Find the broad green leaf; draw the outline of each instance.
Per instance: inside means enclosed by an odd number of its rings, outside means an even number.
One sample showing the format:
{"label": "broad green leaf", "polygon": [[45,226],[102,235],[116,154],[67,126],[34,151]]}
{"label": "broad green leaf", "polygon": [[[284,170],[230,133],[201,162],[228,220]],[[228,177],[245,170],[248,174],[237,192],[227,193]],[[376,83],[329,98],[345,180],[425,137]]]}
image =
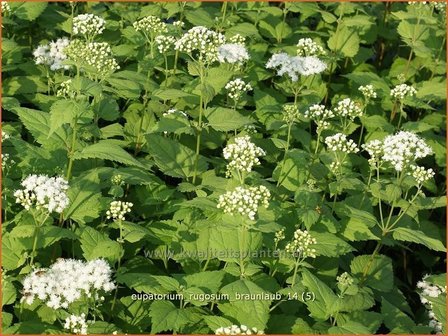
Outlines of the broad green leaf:
{"label": "broad green leaf", "polygon": [[350,267],[353,274],[365,280],[364,285],[365,285],[378,290],[387,292],[391,290],[393,286],[393,275],[392,260],[388,257],[381,255],[372,256],[370,255],[362,255],[354,258],[351,263]]}
{"label": "broad green leaf", "polygon": [[370,330],[363,325],[357,322],[353,322],[349,321],[341,325],[334,327],[329,328],[328,331],[329,334],[353,334],[357,335],[364,334],[371,334]]}
{"label": "broad green leaf", "polygon": [[181,330],[181,328],[193,323],[198,320],[200,316],[197,311],[193,310],[190,308],[184,309],[180,309],[175,306],[172,302],[166,301],[154,301],[150,308],[149,315],[151,318],[152,325],[151,330],[151,334],[155,334],[164,331],[172,331],[175,333]]}
{"label": "broad green leaf", "polygon": [[[87,102],[79,102],[74,100],[62,99],[64,100],[59,100],[52,104],[50,111],[50,131],[48,137],[55,131],[60,128],[64,124],[71,123],[73,126],[74,120],[85,117],[89,111],[89,107]],[[93,117],[93,114],[90,116]]]}
{"label": "broad green leaf", "polygon": [[329,257],[337,257],[348,253],[354,250],[353,247],[340,238],[338,238],[335,234],[327,233],[322,233],[312,232],[311,234],[318,242],[315,247],[317,255],[321,255]]}
{"label": "broad green leaf", "polygon": [[14,15],[21,19],[29,21],[32,21],[39,17],[47,7],[48,3],[46,2],[20,2],[13,5],[12,8],[14,11]]}
{"label": "broad green leaf", "polygon": [[106,234],[101,233],[93,228],[89,227],[84,227],[80,236],[81,249],[86,260],[92,260],[98,258],[105,258],[113,262],[117,261],[123,253],[123,249],[119,243],[110,239]]}
{"label": "broad green leaf", "polygon": [[402,333],[410,333],[412,328],[415,324],[410,317],[403,312],[395,306],[387,301],[383,297],[381,305],[381,313],[385,324],[390,330],[394,330],[394,329],[398,330]]}
{"label": "broad green leaf", "polygon": [[108,160],[121,163],[128,166],[133,166],[143,168],[146,166],[138,161],[122,148],[114,143],[107,140],[102,140],[94,144],[86,147],[80,151],[75,153],[74,158],[75,160],[86,159],[90,159],[94,158],[99,159]]}
{"label": "broad green leaf", "polygon": [[433,250],[442,252],[446,251],[446,247],[444,246],[442,242],[436,239],[426,236],[424,232],[418,230],[414,230],[409,228],[400,227],[393,230],[393,238],[397,240],[411,242],[423,245]]}
{"label": "broad green leaf", "polygon": [[354,57],[358,53],[360,41],[358,35],[355,31],[350,29],[345,26],[341,26],[341,28],[337,31],[329,38],[327,43],[330,50],[334,52],[339,53],[346,57]]}
{"label": "broad green leaf", "polygon": [[[189,148],[176,141],[153,134],[147,135],[147,147],[148,151],[154,158],[156,164],[163,173],[169,176],[183,178],[191,177],[194,173],[195,159],[195,153]],[[204,157],[200,156],[197,165],[197,172],[200,173],[207,171],[207,163]]]}
{"label": "broad green leaf", "polygon": [[238,112],[232,109],[225,108],[221,107],[216,107],[205,110],[205,114],[211,127],[218,131],[222,131],[226,132],[239,129],[245,125],[252,123],[251,119],[242,115]]}

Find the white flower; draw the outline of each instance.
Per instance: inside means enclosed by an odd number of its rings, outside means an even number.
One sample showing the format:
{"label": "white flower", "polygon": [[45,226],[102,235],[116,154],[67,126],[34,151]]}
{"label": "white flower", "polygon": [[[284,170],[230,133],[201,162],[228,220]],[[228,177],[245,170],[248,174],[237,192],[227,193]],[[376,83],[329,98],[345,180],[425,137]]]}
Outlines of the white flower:
{"label": "white flower", "polygon": [[132,24],[136,31],[142,31],[145,33],[149,33],[153,35],[153,36],[161,34],[168,32],[167,26],[166,23],[162,22],[160,18],[155,16],[147,16],[137,21]]}
{"label": "white flower", "polygon": [[424,140],[414,133],[406,131],[401,131],[393,135],[386,136],[383,142],[383,160],[391,164],[398,172],[408,168],[410,164],[418,159],[423,158],[431,154],[432,154],[432,148],[428,146]]}
{"label": "white flower", "polygon": [[49,55],[49,45],[39,45],[33,52],[34,60],[37,65],[44,64],[42,65],[47,65],[51,64],[51,61]]}
{"label": "white flower", "polygon": [[71,67],[62,63],[68,58],[64,50],[69,44],[70,42],[68,38],[64,37],[51,42],[47,45],[39,45],[33,52],[34,60],[37,65],[41,64],[45,65],[49,65],[51,70],[68,69]]}
{"label": "white flower", "polygon": [[283,120],[288,124],[290,124],[296,121],[299,115],[299,111],[296,105],[294,104],[289,104],[287,105],[283,105],[283,110],[282,112],[283,116]]}
{"label": "white flower", "polygon": [[4,131],[2,129],[1,132],[1,140],[2,142],[10,138],[10,135]]}
{"label": "white flower", "polygon": [[33,174],[24,179],[21,183],[23,189],[16,190],[14,194],[16,198],[16,202],[22,205],[27,210],[33,207],[37,209],[45,209],[48,213],[55,212],[61,213],[69,204],[69,199],[66,192],[68,188],[68,183],[63,177],[50,177],[46,175],[35,175]]}
{"label": "white flower", "polygon": [[258,156],[263,156],[266,154],[264,150],[256,145],[250,141],[250,136],[244,136],[235,138],[233,144],[229,144],[224,148],[223,153],[224,158],[229,161],[227,168],[227,176],[230,176],[233,170],[235,169],[242,172],[251,172],[253,167],[260,164]]}
{"label": "white flower", "polygon": [[229,43],[238,44],[239,44],[244,46],[245,44],[246,38],[243,36],[239,34],[235,34],[235,35],[229,38]]}
{"label": "white flower", "polygon": [[73,314],[69,316],[65,319],[64,328],[65,329],[75,334],[82,335],[87,335],[88,322],[86,321],[86,317],[84,313],[80,314],[82,315],[73,315]]}
{"label": "white flower", "polygon": [[37,299],[43,302],[49,307],[55,309],[64,308],[68,308],[70,304],[81,299],[90,298],[94,300],[99,300],[103,293],[112,291],[116,286],[112,279],[112,270],[107,262],[103,259],[97,259],[86,262],[80,260],[60,258],[48,268],[40,269],[36,269],[26,276],[23,282],[23,297],[20,299],[30,305]]}
{"label": "white flower", "polygon": [[196,26],[187,31],[181,38],[176,41],[175,45],[175,49],[188,54],[199,61],[206,63],[212,63],[218,60],[218,47],[225,43],[225,37],[221,34],[208,29],[208,28],[200,26]]}
{"label": "white flower", "polygon": [[275,233],[274,242],[276,244],[282,240],[285,239],[285,230],[283,227],[282,229],[278,231]]}
{"label": "white flower", "polygon": [[378,140],[374,140],[362,145],[362,148],[368,152],[370,156],[370,158],[368,161],[371,166],[376,167],[380,165],[383,154],[383,145],[382,141]]}
{"label": "white flower", "polygon": [[69,79],[65,81],[60,83],[59,86],[59,87],[56,93],[56,96],[61,97],[74,98],[74,97],[76,93],[72,88],[71,86],[72,82],[72,79]]}
{"label": "white flower", "polygon": [[358,89],[364,96],[366,100],[374,99],[377,98],[377,94],[374,89],[373,85],[367,84],[369,85],[361,86]]}
{"label": "white flower", "polygon": [[319,133],[323,130],[328,128],[331,124],[326,120],[333,118],[334,114],[331,110],[327,109],[326,109],[324,105],[315,104],[311,106],[305,111],[304,115],[307,119],[311,119],[315,122],[317,126],[317,130]]}
{"label": "white flower", "polygon": [[161,54],[163,54],[169,51],[173,48],[175,41],[176,43],[176,38],[172,36],[163,35],[159,35],[155,38],[155,42],[157,46],[158,50]]}
{"label": "white flower", "polygon": [[227,192],[226,194],[220,196],[217,207],[221,209],[226,213],[234,214],[238,213],[249,218],[251,220],[255,220],[255,216],[258,210],[258,207],[261,205],[267,208],[269,204],[270,192],[265,186],[261,186],[257,187],[248,187],[250,188],[238,187],[235,190]]}
{"label": "white flower", "polygon": [[263,331],[259,330],[256,328],[250,328],[244,325],[236,326],[238,325],[232,325],[228,327],[221,327],[215,330],[215,334],[218,335],[263,335],[264,333]]}
{"label": "white flower", "polygon": [[325,55],[326,53],[324,49],[310,38],[301,38],[298,43],[297,46],[297,55],[300,56],[318,56]]}
{"label": "white flower", "polygon": [[312,56],[303,57],[297,56],[290,56],[285,53],[273,54],[265,66],[269,69],[277,69],[277,75],[282,77],[285,73],[295,83],[298,79],[299,75],[308,76],[317,74],[322,72],[327,68],[326,64],[316,57]]}
{"label": "white flower", "polygon": [[359,150],[356,144],[353,140],[349,139],[348,140],[346,135],[341,133],[337,133],[336,135],[325,137],[325,142],[329,150],[337,152],[350,153],[357,153]]}
{"label": "white flower", "polygon": [[429,275],[425,275],[421,281],[417,282],[417,287],[422,291],[419,293],[421,301],[425,306],[428,311],[428,316],[430,320],[428,325],[435,330],[436,333],[441,333],[442,329],[442,323],[438,321],[433,311],[433,305],[431,301],[432,298],[437,298],[441,295],[444,295],[446,300],[446,286],[444,287],[440,286],[436,284],[433,284],[426,280]]}
{"label": "white flower", "polygon": [[175,21],[171,24],[175,27],[179,28],[183,28],[185,25],[185,23],[181,21],[177,20],[179,21]]}
{"label": "white flower", "polygon": [[337,103],[336,107],[332,110],[336,116],[343,117],[347,117],[352,121],[357,117],[361,116],[363,112],[361,108],[358,103],[355,102],[349,98],[345,98]]}
{"label": "white flower", "polygon": [[131,212],[131,209],[133,205],[134,204],[130,202],[116,201],[112,201],[109,209],[106,213],[107,217],[107,219],[113,219],[114,221],[119,220],[125,220],[125,216],[126,214]]}
{"label": "white flower", "polygon": [[1,8],[2,16],[6,16],[10,14],[11,13],[11,9],[9,3],[5,1],[1,1]]}
{"label": "white flower", "polygon": [[411,172],[408,172],[408,175],[410,175],[414,177],[418,184],[422,184],[427,181],[434,177],[435,173],[434,173],[433,169],[429,168],[430,169],[426,169],[423,167],[414,165],[410,165]]}
{"label": "white flower", "polygon": [[396,86],[391,90],[390,95],[394,98],[398,100],[402,100],[406,97],[410,97],[414,96],[417,92],[415,88],[406,84],[400,84]]}
{"label": "white flower", "polygon": [[93,14],[81,14],[73,18],[73,35],[84,35],[88,39],[90,39],[97,35],[101,34],[105,28],[105,20],[102,18]]}
{"label": "white flower", "polygon": [[240,44],[232,43],[227,43],[229,44],[224,44],[218,47],[218,58],[219,62],[224,63],[228,63],[232,64],[237,63],[242,64],[250,58],[245,46]]}
{"label": "white flower", "polygon": [[181,115],[183,117],[188,119],[188,115],[184,112],[180,110],[174,109],[175,108],[171,109],[170,109],[163,113],[163,117],[167,117],[177,115]]}
{"label": "white flower", "polygon": [[106,76],[114,72],[120,68],[116,60],[113,58],[111,48],[109,44],[105,42],[93,42],[85,43],[79,40],[74,40],[64,49],[69,59],[81,65],[82,70],[86,71],[85,66],[92,68],[97,73],[94,75]]}
{"label": "white flower", "polygon": [[285,248],[285,251],[292,254],[295,258],[296,257],[303,259],[308,258],[306,257],[316,258],[316,250],[312,246],[317,244],[316,239],[311,236],[307,230],[301,230],[299,229],[295,231],[293,241],[287,244]]}
{"label": "white flower", "polygon": [[345,272],[340,275],[336,277],[336,280],[339,282],[337,283],[343,287],[347,287],[351,286],[354,282],[353,278],[346,272]]}
{"label": "white flower", "polygon": [[234,99],[232,100],[238,101],[244,93],[252,90],[253,89],[251,85],[250,84],[245,82],[241,79],[240,78],[236,78],[236,79],[230,81],[225,85],[225,89],[228,90],[228,94],[229,98]]}

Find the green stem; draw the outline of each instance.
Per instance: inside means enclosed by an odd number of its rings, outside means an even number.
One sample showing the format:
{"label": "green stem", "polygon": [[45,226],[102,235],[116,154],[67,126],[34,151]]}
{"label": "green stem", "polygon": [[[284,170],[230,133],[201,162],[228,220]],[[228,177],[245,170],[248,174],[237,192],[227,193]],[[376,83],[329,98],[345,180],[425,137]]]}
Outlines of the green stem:
{"label": "green stem", "polygon": [[296,261],[294,270],[293,277],[291,285],[292,288],[294,286],[296,282],[296,278],[298,269],[300,262],[301,259],[300,256],[299,256]]}
{"label": "green stem", "polygon": [[203,95],[202,90],[203,92],[204,78],[204,70],[201,64],[200,76],[201,88],[200,98],[199,109],[199,115],[198,126],[197,135],[196,148],[194,166],[194,172],[193,174],[192,183],[195,184],[197,175],[197,170],[200,152],[201,135],[202,131],[202,127],[203,107]]}
{"label": "green stem", "polygon": [[289,150],[291,133],[292,123],[289,123],[288,126],[287,138],[287,142],[283,158],[279,175],[279,179],[277,183],[277,187],[283,182],[286,177],[283,177],[282,179],[282,174],[284,169],[285,161]]}
{"label": "green stem", "polygon": [[245,237],[246,229],[244,225],[242,227],[241,225],[240,231],[241,235],[239,241],[240,252],[239,255],[240,263],[239,261],[240,271],[240,277],[242,280],[245,276],[245,273],[244,256],[243,257],[245,242]]}

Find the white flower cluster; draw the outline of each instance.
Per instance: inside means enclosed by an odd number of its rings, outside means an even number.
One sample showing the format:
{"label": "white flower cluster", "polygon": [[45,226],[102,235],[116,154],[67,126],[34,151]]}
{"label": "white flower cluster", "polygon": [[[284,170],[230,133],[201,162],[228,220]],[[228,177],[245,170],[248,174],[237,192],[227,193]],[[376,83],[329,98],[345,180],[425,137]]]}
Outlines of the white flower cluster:
{"label": "white flower cluster", "polygon": [[256,187],[252,187],[246,188],[242,187],[238,187],[233,191],[226,192],[226,194],[220,196],[218,202],[217,208],[223,209],[224,213],[228,213],[233,214],[238,213],[249,218],[251,220],[255,220],[255,216],[258,210],[258,207],[261,205],[267,208],[269,204],[270,194],[269,190],[264,186],[260,186]]}
{"label": "white flower cluster", "polygon": [[383,142],[383,160],[390,163],[397,171],[401,171],[407,169],[411,163],[418,159],[423,158],[431,154],[432,154],[432,148],[428,146],[424,140],[414,133],[406,131],[401,131],[393,135],[386,136]]}
{"label": "white flower cluster", "polygon": [[250,57],[247,50],[245,46],[239,43],[226,43],[218,47],[218,61],[221,63],[239,64],[243,64],[245,61],[249,60]]}
{"label": "white flower cluster", "polygon": [[49,65],[51,70],[55,71],[61,69],[68,69],[71,67],[68,65],[64,65],[63,61],[67,59],[67,55],[65,54],[64,49],[68,46],[70,42],[68,38],[64,37],[65,38],[60,38],[55,41],[50,42],[49,45],[39,45],[33,52],[34,60],[37,65],[41,64],[45,65]]}
{"label": "white flower cluster", "polygon": [[327,120],[332,118],[336,115],[331,111],[332,110],[326,109],[324,105],[314,104],[307,109],[304,114],[305,118],[314,120],[317,126],[317,131],[320,132],[325,129],[327,129],[330,125],[330,124]]}
{"label": "white flower cluster", "polygon": [[362,145],[362,148],[367,151],[370,156],[369,160],[368,161],[371,166],[375,167],[379,166],[380,163],[383,155],[383,145],[382,141],[378,140],[372,140],[367,143]]}
{"label": "white flower cluster", "polygon": [[147,16],[137,21],[132,24],[136,31],[141,31],[155,35],[156,35],[168,32],[168,31],[166,23],[162,22],[160,18],[155,16]]}
{"label": "white flower cluster", "polygon": [[184,27],[185,25],[185,23],[181,21],[177,20],[179,21],[175,21],[171,24],[175,27],[180,29]]}
{"label": "white flower cluster", "polygon": [[34,206],[37,210],[44,209],[50,213],[55,212],[62,213],[65,208],[69,205],[69,199],[66,192],[68,188],[68,183],[63,177],[50,177],[46,175],[38,175],[32,174],[25,178],[21,183],[23,189],[16,190],[14,193],[14,197],[16,197],[16,202],[22,205],[27,211]]}
{"label": "white flower cluster", "polygon": [[174,115],[180,115],[188,119],[188,115],[183,111],[172,108],[174,109],[170,109],[163,113],[163,117],[168,117]]}
{"label": "white flower cluster", "polygon": [[408,175],[412,175],[417,182],[418,184],[422,184],[427,181],[434,177],[435,173],[434,173],[433,169],[429,168],[430,169],[426,169],[423,167],[414,165],[410,165],[411,172],[408,172]]}
{"label": "white flower cluster", "polygon": [[430,320],[428,325],[435,330],[438,334],[442,332],[442,323],[437,320],[433,311],[432,306],[432,302],[426,297],[432,298],[436,298],[440,295],[446,296],[446,287],[442,287],[438,285],[426,281],[429,275],[425,275],[421,281],[417,282],[417,288],[421,289],[420,298],[421,302],[425,305],[428,311],[428,316]]}
{"label": "white flower cluster", "polygon": [[11,10],[9,3],[5,1],[1,1],[1,8],[2,16],[6,16],[10,14]]}
{"label": "white flower cluster", "polygon": [[336,107],[333,110],[335,116],[343,117],[343,118],[347,117],[352,121],[357,117],[361,116],[363,112],[361,108],[357,102],[355,102],[349,98],[345,98],[337,103]]}
{"label": "white flower cluster", "polygon": [[155,38],[155,42],[157,46],[159,53],[163,54],[171,50],[172,49],[176,41],[176,38],[172,36],[166,35],[159,35]]}
{"label": "white flower cluster", "polygon": [[124,183],[123,178],[121,174],[115,174],[117,175],[113,175],[111,179],[112,184],[119,186],[123,185]]}
{"label": "white flower cluster", "polygon": [[297,119],[299,115],[299,111],[297,106],[294,104],[289,104],[287,105],[283,105],[282,116],[283,114],[283,119],[287,124],[291,124],[295,122]]}
{"label": "white flower cluster", "polygon": [[202,26],[196,26],[187,31],[181,38],[176,41],[175,45],[175,49],[189,54],[194,58],[202,62],[208,63],[212,63],[218,60],[218,47],[225,43],[225,36]]}
{"label": "white flower cluster", "polygon": [[336,135],[325,137],[325,142],[329,150],[337,152],[350,153],[357,153],[359,150],[356,144],[353,140],[349,139],[348,140],[346,135],[342,133],[337,133]]}
{"label": "white flower cluster", "polygon": [[323,49],[324,48],[315,42],[310,38],[302,38],[298,41],[297,48],[297,55],[300,56],[321,56],[326,54],[326,51]]}
{"label": "white flower cluster", "polygon": [[406,97],[410,97],[414,96],[417,92],[415,88],[406,84],[400,84],[396,86],[391,90],[390,95],[394,98],[399,100],[403,100]]}
{"label": "white flower cluster", "polygon": [[285,248],[286,252],[290,253],[294,256],[303,259],[308,258],[306,257],[316,258],[316,250],[312,246],[317,244],[316,239],[311,236],[307,230],[299,229],[295,231],[293,241],[287,244]]}
{"label": "white flower cluster", "polygon": [[49,307],[55,309],[64,308],[68,308],[70,304],[78,300],[84,296],[96,300],[105,300],[100,294],[104,292],[109,292],[116,288],[116,284],[111,280],[112,271],[108,263],[102,259],[98,259],[85,262],[80,260],[60,258],[48,268],[41,269],[37,269],[27,275],[23,282],[23,296],[21,300],[31,305],[35,299],[41,300]]}
{"label": "white flower cluster", "polygon": [[328,66],[318,58],[313,56],[308,56],[304,57],[298,56],[290,56],[285,53],[279,53],[273,55],[268,61],[265,68],[272,69],[277,69],[277,75],[282,76],[286,74],[293,82],[297,81],[300,75],[304,76],[308,76],[318,74],[324,71]]}
{"label": "white flower cluster", "polygon": [[215,334],[218,335],[262,335],[265,333],[261,330],[256,329],[258,328],[250,328],[244,325],[236,326],[238,325],[232,325],[228,327],[221,327],[215,330]]}
{"label": "white flower cluster", "polygon": [[65,81],[60,83],[59,86],[55,96],[62,97],[74,98],[75,95],[75,91],[73,90],[71,86],[72,81],[73,80],[69,79]]}
{"label": "white flower cluster", "polygon": [[369,84],[368,85],[362,86],[361,85],[358,89],[364,96],[366,100],[374,99],[377,98],[377,94],[375,90],[374,89],[373,85]]}
{"label": "white flower cluster", "polygon": [[241,78],[237,78],[235,79],[230,81],[225,85],[225,89],[228,90],[228,97],[234,100],[234,101],[238,101],[244,93],[253,90],[252,86],[248,83],[244,82]]}
{"label": "white flower cluster", "polygon": [[226,175],[230,177],[232,170],[236,169],[236,170],[244,172],[251,172],[253,167],[260,164],[259,157],[266,155],[265,151],[251,142],[250,137],[246,135],[246,136],[239,137],[235,138],[233,144],[229,144],[224,148],[223,153],[224,158],[229,161],[227,167],[227,171]]}
{"label": "white flower cluster", "polygon": [[278,231],[275,233],[274,242],[276,244],[282,240],[285,239],[285,230],[283,227],[282,229]]}
{"label": "white flower cluster", "polygon": [[239,34],[236,34],[229,38],[229,43],[236,44],[240,44],[244,46],[246,41],[246,38],[243,36]]}
{"label": "white flower cluster", "polygon": [[2,129],[1,132],[1,140],[2,142],[10,138],[10,135],[4,131]]}
{"label": "white flower cluster", "polygon": [[65,329],[75,334],[82,335],[87,335],[88,322],[86,320],[86,316],[83,312],[81,315],[73,315],[73,314],[69,316],[65,319],[64,328]]}
{"label": "white flower cluster", "polygon": [[351,286],[354,282],[353,278],[346,272],[345,272],[340,275],[336,277],[336,281],[337,280],[339,285],[343,287],[347,287]]}
{"label": "white flower cluster", "polygon": [[2,153],[1,156],[1,166],[2,170],[7,168],[9,167],[15,163],[15,161],[11,159],[10,154],[6,153]]}
{"label": "white flower cluster", "polygon": [[105,28],[105,20],[102,18],[93,14],[81,14],[73,18],[73,35],[84,35],[88,39],[90,39],[97,35],[101,34]]}
{"label": "white flower cluster", "polygon": [[73,40],[65,49],[68,58],[77,63],[91,67],[101,76],[105,76],[119,69],[120,67],[115,59],[113,58],[111,48],[109,44],[105,42],[94,42],[84,43],[79,40]]}
{"label": "white flower cluster", "polygon": [[249,134],[256,134],[257,132],[256,126],[254,125],[244,125],[243,128],[244,131]]}
{"label": "white flower cluster", "polygon": [[116,201],[112,201],[109,209],[106,213],[107,219],[113,219],[114,221],[119,220],[125,220],[125,216],[126,214],[131,212],[131,209],[133,205],[134,204],[130,202]]}

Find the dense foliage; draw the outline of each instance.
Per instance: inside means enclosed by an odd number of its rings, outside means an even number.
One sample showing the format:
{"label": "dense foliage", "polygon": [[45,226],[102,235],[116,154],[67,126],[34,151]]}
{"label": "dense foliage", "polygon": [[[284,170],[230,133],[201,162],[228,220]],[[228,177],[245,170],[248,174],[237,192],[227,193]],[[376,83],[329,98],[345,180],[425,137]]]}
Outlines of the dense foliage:
{"label": "dense foliage", "polygon": [[446,289],[445,273],[446,81],[446,3],[371,2],[367,3],[174,2],[170,3],[118,2],[89,3],[2,2],[2,247],[3,333],[158,333],[247,334],[251,333],[304,334],[445,333]]}

